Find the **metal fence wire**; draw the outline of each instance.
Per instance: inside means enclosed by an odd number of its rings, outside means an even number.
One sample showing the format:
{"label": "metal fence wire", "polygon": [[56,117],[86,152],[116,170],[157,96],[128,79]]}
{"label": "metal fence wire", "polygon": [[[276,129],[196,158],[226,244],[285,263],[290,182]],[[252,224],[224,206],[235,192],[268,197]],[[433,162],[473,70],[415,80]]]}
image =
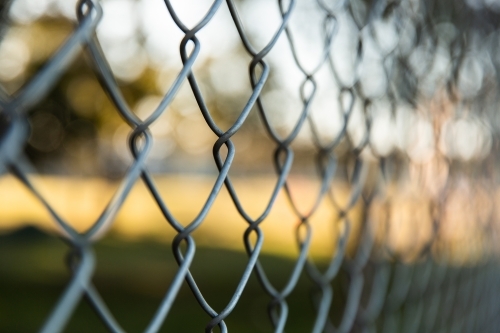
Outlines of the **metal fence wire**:
{"label": "metal fence wire", "polygon": [[[304,23],[303,28],[315,24],[321,27],[317,32],[323,46],[306,62],[303,53],[313,51],[296,42],[290,23],[303,7],[298,0],[276,1],[281,17],[267,41],[257,40],[250,32],[252,21],[245,21],[244,1],[214,0],[197,23],[188,27],[169,0],[164,1],[166,11],[183,34],[178,51],[183,65],[154,111],[141,119],[126,101],[96,34],[103,12],[100,0],[80,0],[76,6],[77,22],[71,35],[30,80],[12,95],[0,89],[0,169],[16,177],[41,202],[59,228],[69,249],[67,264],[73,275],[39,331],[43,333],[62,332],[84,297],[110,332],[124,332],[92,282],[97,259],[92,247],[108,233],[134,185],[142,180],[167,222],[176,232],[171,245],[177,264],[175,275],[144,332],[170,331],[164,325],[182,286],[186,284],[207,316],[206,332],[231,330],[225,321],[236,307],[252,274],[269,297],[268,314],[275,332],[294,331],[286,324],[290,316],[287,300],[301,278],[306,277],[315,285],[304,307],[314,307],[311,332],[496,332],[500,331],[496,193],[498,134],[499,33],[500,7],[497,1],[359,0],[307,1],[319,16]],[[69,221],[64,220],[35,187],[24,148],[29,136],[28,117],[83,51],[103,89],[126,124],[130,127],[128,143],[133,159],[118,189],[92,226],[84,232],[78,232]],[[191,222],[181,221],[173,214],[146,164],[155,139],[150,129],[175,101],[182,85],[188,84],[207,127],[217,136],[212,152],[219,173],[202,207]],[[221,191],[228,191],[235,208],[247,224],[243,240],[248,260],[231,297],[223,308],[213,308],[204,297],[191,270],[196,245],[193,233],[203,224]],[[229,126],[222,126],[207,100],[218,97],[200,86],[195,67],[203,45],[198,36],[223,11],[228,11],[246,54],[251,91]],[[264,209],[257,217],[249,213],[229,174],[239,149],[232,139],[252,117],[258,118],[271,142],[276,183]],[[276,287],[259,258],[265,240],[262,228],[281,194],[286,196],[295,215],[297,254],[292,272],[282,271],[287,283]],[[296,93],[301,103],[301,111],[287,131],[282,131],[262,94],[275,76],[284,75],[268,59],[281,42],[293,54],[293,71],[299,71],[303,81]],[[308,136],[320,185],[318,191],[306,194],[316,199],[307,211],[299,207],[289,180],[300,135]],[[316,263],[310,254],[315,226],[310,221],[322,203],[332,207],[336,216],[327,222],[339,231],[328,265]],[[315,114],[325,72],[332,84],[327,87],[333,109],[337,110],[336,130],[326,131]],[[404,202],[406,184],[424,197],[413,206]],[[342,306],[335,305],[334,281],[344,275]],[[382,123],[410,122],[407,131],[396,137],[394,128]],[[349,191],[344,199],[334,194],[341,174]],[[412,220],[410,231],[399,228],[398,220]],[[352,252],[347,246],[351,237],[357,238]],[[382,144],[388,137],[396,138],[390,146]],[[360,217],[352,217],[357,208]]]}

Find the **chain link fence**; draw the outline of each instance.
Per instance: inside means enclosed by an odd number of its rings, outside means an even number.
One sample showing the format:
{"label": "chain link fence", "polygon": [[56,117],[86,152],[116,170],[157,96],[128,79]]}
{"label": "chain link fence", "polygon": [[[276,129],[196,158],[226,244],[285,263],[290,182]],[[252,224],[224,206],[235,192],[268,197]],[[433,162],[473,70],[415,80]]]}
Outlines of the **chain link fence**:
{"label": "chain link fence", "polygon": [[[16,177],[43,205],[59,229],[69,250],[67,265],[73,275],[39,332],[47,333],[62,332],[83,298],[92,306],[110,332],[125,332],[92,283],[97,260],[93,245],[108,233],[135,183],[143,182],[164,218],[176,234],[171,243],[176,262],[175,275],[144,332],[170,331],[164,324],[183,285],[187,285],[207,316],[205,332],[231,330],[225,322],[237,305],[252,275],[256,277],[269,299],[267,312],[275,332],[294,331],[287,323],[291,315],[287,300],[304,276],[312,282],[311,298],[302,305],[313,309],[310,332],[496,332],[500,329],[498,292],[497,213],[498,87],[500,59],[498,55],[500,6],[496,1],[375,1],[353,0],[299,2],[295,0],[273,2],[278,24],[263,24],[268,40],[260,39],[251,24],[264,22],[272,16],[260,2],[253,4],[260,16],[259,22],[246,19],[248,1],[216,0],[203,5],[206,10],[195,24],[187,24],[171,1],[165,0],[163,7],[183,35],[178,51],[183,64],[154,110],[143,118],[134,112],[123,93],[96,34],[104,10],[99,0],[80,0],[76,6],[77,22],[68,39],[32,77],[14,93],[0,90],[0,169]],[[33,173],[24,148],[29,138],[27,119],[75,61],[83,51],[115,110],[129,127],[128,146],[133,159],[112,198],[92,226],[82,233],[60,215],[32,182]],[[206,125],[216,138],[212,143],[213,162],[219,172],[203,205],[191,221],[181,221],[170,209],[147,165],[156,138],[151,128],[170,109],[183,85],[188,86]],[[196,282],[204,277],[193,275],[190,268],[195,257],[196,239],[194,232],[202,225],[222,190],[227,192],[246,225],[243,243],[248,259],[230,299],[222,309],[211,306]],[[244,53],[251,88],[231,115],[213,115],[215,92],[205,89],[195,67],[205,44],[197,37],[224,11],[229,13]],[[239,147],[234,137],[251,122],[259,124],[268,139],[275,176],[274,186],[260,214],[250,213],[230,175]],[[264,226],[280,195],[286,197],[294,215],[297,253],[292,271],[282,271],[286,284],[275,285],[260,257],[265,241]],[[311,220],[324,205],[336,213],[327,223],[332,227],[332,251],[327,262],[315,260],[311,254],[316,226]],[[313,203],[305,210],[289,180],[294,166],[310,162],[316,169],[317,191],[306,193]],[[293,78],[300,80],[295,93],[296,110],[288,110],[289,104],[274,101],[270,86]],[[313,47],[295,38],[300,34],[321,42]],[[251,160],[258,147],[241,153]],[[188,142],[197,130],[186,128]],[[335,281],[341,281],[341,291],[334,290]],[[291,24],[302,14],[302,25]],[[311,157],[301,158],[305,150]],[[219,74],[219,80],[230,79]]]}

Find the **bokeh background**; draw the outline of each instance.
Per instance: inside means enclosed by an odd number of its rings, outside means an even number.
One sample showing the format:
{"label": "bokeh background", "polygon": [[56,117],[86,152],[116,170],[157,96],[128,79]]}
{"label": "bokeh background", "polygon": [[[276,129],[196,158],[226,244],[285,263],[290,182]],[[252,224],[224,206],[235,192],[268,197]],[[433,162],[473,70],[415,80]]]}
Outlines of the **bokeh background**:
{"label": "bokeh background", "polygon": [[[420,252],[431,243],[431,259],[453,267],[472,267],[498,255],[498,162],[500,123],[498,108],[500,2],[493,0],[433,1],[409,1],[407,5],[415,16],[401,22],[391,18],[376,20],[369,29],[357,27],[357,17],[372,10],[368,1],[352,1],[351,11],[339,10],[330,58],[336,77],[326,65],[315,75],[317,90],[309,115],[323,143],[334,139],[344,130],[345,104],[340,88],[354,86],[364,97],[355,99],[346,134],[334,152],[340,162],[332,192],[341,203],[349,199],[353,149],[368,135],[370,144],[360,154],[370,167],[367,183],[373,184],[384,178],[384,192],[367,209],[360,199],[348,213],[352,229],[348,242],[348,257],[358,248],[361,226],[367,215],[375,226],[373,236],[381,250],[376,255],[411,266],[421,264]],[[82,232],[99,216],[134,160],[126,143],[130,130],[104,92],[83,51],[48,96],[29,113],[29,137],[24,149],[33,183],[60,215]],[[71,275],[63,263],[67,249],[49,213],[16,178],[5,172],[0,178],[0,332],[32,332],[41,326]],[[177,267],[168,245],[177,233],[168,225],[143,184],[137,182],[108,234],[96,246],[98,262],[94,282],[124,328],[131,332],[143,329],[162,297]],[[182,67],[178,46],[184,35],[175,25],[161,0],[102,0],[103,16],[96,35],[127,102],[142,119],[153,111]],[[204,202],[218,173],[211,149],[217,138],[206,125],[187,82],[183,84],[172,104],[150,128],[155,142],[146,162],[173,214],[186,223],[194,218]],[[0,51],[0,80],[3,92],[12,95],[34,76],[72,32],[76,21],[75,0],[15,0],[3,3]],[[197,34],[202,46],[193,69],[214,120],[225,130],[236,120],[252,90],[248,75],[249,56],[243,48],[227,8],[223,5],[211,23]],[[193,233],[199,249],[191,270],[214,308],[225,306],[247,262],[242,236],[247,226],[223,189],[202,226]],[[237,152],[230,173],[243,204],[255,215],[264,209],[277,178],[272,161],[275,144],[269,137],[255,109],[233,139]],[[302,94],[311,93],[284,36],[266,58],[272,70],[261,96],[273,126],[282,136],[292,131],[303,108]],[[284,195],[280,195],[262,228],[266,236],[261,259],[273,281],[283,285],[299,251],[295,240],[296,215]],[[289,185],[300,210],[307,211],[313,204],[321,183],[316,175],[314,129],[305,125],[292,145],[295,155]],[[324,44],[324,28],[320,9],[315,1],[299,1],[290,23],[300,60],[309,71],[319,62]],[[272,331],[266,312],[268,299],[253,276],[240,302],[226,323],[235,332]],[[315,229],[310,255],[324,266],[334,251],[345,220],[339,217],[339,210],[323,201],[310,220]],[[251,39],[259,47],[266,45],[281,20],[279,8],[273,1],[235,1]],[[201,331],[208,320],[185,285],[165,325],[165,331],[188,332]],[[303,276],[289,299],[291,314],[287,328],[291,332],[307,332],[312,322],[304,312],[312,283]],[[105,332],[105,328],[87,304],[82,301],[66,332]],[[201,1],[172,1],[176,11],[188,26],[194,26],[212,3]],[[348,279],[343,272],[333,283],[339,298],[334,298],[333,317],[339,319]],[[428,21],[422,21],[418,14],[421,7],[427,7]],[[395,75],[387,76],[387,68],[393,67]]]}

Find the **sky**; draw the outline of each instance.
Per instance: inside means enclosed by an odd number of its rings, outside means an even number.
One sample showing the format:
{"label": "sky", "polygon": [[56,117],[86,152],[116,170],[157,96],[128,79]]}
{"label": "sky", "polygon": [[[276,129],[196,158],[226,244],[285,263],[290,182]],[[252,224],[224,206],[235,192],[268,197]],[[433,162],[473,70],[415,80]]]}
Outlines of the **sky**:
{"label": "sky", "polygon": [[[391,67],[391,60],[385,60],[397,46],[405,53],[405,43],[415,38],[414,28],[409,24],[398,31],[395,20],[378,20],[373,23],[373,34],[367,29],[358,30],[350,14],[338,10],[335,26],[336,32],[331,47],[331,58],[339,79],[335,81],[328,63],[323,63],[315,74],[318,90],[311,106],[311,117],[324,142],[332,141],[342,130],[348,102],[339,93],[340,85],[350,87],[356,80],[360,80],[363,93],[374,101],[368,111],[373,119],[370,139],[378,155],[387,155],[396,149],[406,152],[411,159],[419,163],[428,161],[438,150],[449,157],[465,160],[484,158],[491,149],[491,131],[487,123],[471,111],[460,112],[461,116],[448,119],[440,124],[442,136],[436,145],[433,120],[429,116],[429,110],[416,110],[407,105],[398,104],[394,113],[386,94],[389,85],[384,67]],[[184,35],[171,19],[163,0],[102,0],[104,15],[98,27],[97,35],[115,75],[121,80],[132,81],[138,78],[148,66],[162,73],[180,71],[182,65],[179,54],[179,43]],[[201,40],[201,51],[194,68],[194,73],[209,60],[210,66],[209,72],[213,86],[219,91],[228,94],[244,91],[249,95],[250,89],[247,69],[250,59],[234,56],[241,43],[227,6],[224,2],[211,22],[196,35]],[[294,60],[288,41],[283,35],[266,58],[279,84],[278,88],[266,90],[262,96],[272,123],[285,128],[285,133],[292,130],[303,108],[300,98],[301,86],[305,79]],[[298,1],[290,25],[300,65],[310,72],[321,64],[324,45],[323,15],[314,1]],[[422,76],[421,93],[431,99],[450,72],[450,55],[446,51],[447,39],[457,31],[450,23],[436,25],[441,41],[429,67],[424,66],[427,51],[423,45],[415,50],[408,48],[410,65],[415,73]],[[276,2],[264,0],[238,2],[238,8],[246,32],[255,48],[259,50],[269,42],[282,20]],[[43,16],[63,16],[75,21],[75,0],[15,0],[9,16],[18,24],[29,24]],[[7,80],[20,75],[29,62],[30,52],[20,39],[6,38],[0,47],[0,60],[1,78]],[[482,54],[468,53],[458,77],[458,87],[464,98],[475,96],[481,88],[488,62]],[[204,0],[176,0],[171,2],[180,19],[189,27],[194,27],[213,2]],[[348,130],[355,144],[361,142],[366,132],[366,119],[361,101],[357,98],[348,125]],[[139,102],[137,106],[145,116],[152,100],[157,100],[162,96],[152,95]],[[306,125],[299,135],[298,142],[309,146],[312,142],[310,129]],[[487,6],[495,8],[497,0],[468,0],[470,7]],[[163,79],[160,74],[157,83],[161,91],[166,92],[173,79],[170,75]],[[356,54],[359,39],[363,40],[362,62],[356,65]],[[311,89],[305,85],[306,96]]]}

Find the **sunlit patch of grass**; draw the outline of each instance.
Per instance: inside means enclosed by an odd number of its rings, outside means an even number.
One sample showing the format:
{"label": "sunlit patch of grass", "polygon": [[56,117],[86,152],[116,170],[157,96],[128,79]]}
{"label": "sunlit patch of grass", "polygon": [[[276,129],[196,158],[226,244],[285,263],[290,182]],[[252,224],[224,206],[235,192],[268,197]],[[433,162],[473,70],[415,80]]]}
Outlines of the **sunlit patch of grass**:
{"label": "sunlit patch of grass", "polygon": [[[105,207],[119,184],[99,178],[81,178],[38,176],[33,176],[33,182],[52,207],[70,224],[79,231],[83,231],[90,227]],[[142,182],[138,182],[128,196],[114,223],[111,233],[127,239],[137,239],[152,238],[162,241],[171,241],[176,233],[166,220],[148,190]],[[58,227],[42,204],[18,181],[11,176],[0,177],[0,230],[6,231],[29,225],[51,232],[58,232]],[[236,209],[227,190],[223,188],[202,224],[193,234],[197,242],[200,246],[244,250],[243,234],[248,224],[240,215]],[[203,206],[216,179],[206,176],[177,175],[155,176],[157,185],[167,206],[178,221],[185,226],[193,221]],[[293,257],[298,253],[295,231],[300,220],[293,210],[283,190],[276,200],[269,215],[260,225],[265,237],[263,252]],[[325,198],[308,222],[312,225],[314,245],[311,249],[311,255],[318,258],[330,258],[334,252],[339,230],[338,212]],[[267,205],[276,181],[272,176],[259,176],[261,177],[233,178],[236,190],[244,208],[252,218],[257,218],[264,210]],[[301,213],[306,214],[312,207],[316,198],[310,193],[317,193],[313,180],[306,177],[290,179],[294,190],[293,196]],[[359,219],[359,207],[351,212],[353,221]],[[347,193],[345,187],[339,185],[341,197]]]}
{"label": "sunlit patch of grass", "polygon": [[[473,190],[465,185],[452,191],[441,210],[439,231],[433,230],[432,199],[424,193],[415,189],[391,185],[384,196],[376,197],[367,213],[372,235],[378,247],[386,247],[408,262],[416,260],[420,252],[433,238],[433,233],[438,232],[438,242],[433,245],[434,254],[444,260],[458,263],[476,262],[493,250],[487,240],[488,220],[495,200],[477,189]],[[58,213],[77,230],[84,231],[95,222],[120,184],[100,178],[86,178],[43,176],[32,176],[32,181],[41,194]],[[345,218],[340,218],[339,209],[345,209],[350,196],[350,188],[346,183],[334,182],[332,188],[332,196],[326,196],[308,219],[312,232],[312,243],[309,253],[315,260],[324,261],[334,256],[339,237],[350,222],[350,234],[347,249],[348,258],[356,252],[362,230],[363,204],[361,199],[349,210]],[[145,185],[139,180],[134,186],[115,220],[110,234],[129,240],[152,239],[163,242],[170,243],[177,233],[165,218]],[[28,225],[53,233],[59,233],[57,225],[48,212],[29,190],[11,176],[0,177],[0,230],[5,232]],[[207,199],[215,181],[215,176],[203,175],[172,174],[154,176],[156,184],[167,207],[178,222],[186,227],[197,217]],[[223,187],[205,218],[192,235],[199,246],[244,251],[243,234],[249,225],[238,212],[227,190]],[[275,254],[292,258],[298,256],[297,230],[300,220],[283,189],[277,197],[268,216],[260,224],[264,237],[263,253]],[[254,220],[265,211],[277,180],[274,175],[245,177],[231,177],[235,190],[244,210]],[[294,175],[288,178],[293,201],[301,215],[307,215],[314,205],[319,188],[318,181],[310,177]],[[337,204],[331,204],[331,197]],[[255,242],[255,234],[250,237]]]}

